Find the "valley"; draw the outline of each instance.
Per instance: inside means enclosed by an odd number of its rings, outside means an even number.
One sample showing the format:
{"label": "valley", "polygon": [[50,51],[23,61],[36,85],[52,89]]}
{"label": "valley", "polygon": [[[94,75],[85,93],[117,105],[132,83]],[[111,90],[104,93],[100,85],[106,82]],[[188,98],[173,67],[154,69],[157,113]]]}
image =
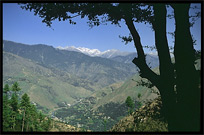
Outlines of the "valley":
{"label": "valley", "polygon": [[[3,84],[11,84],[16,81],[17,81],[22,88],[21,96],[25,91],[30,97],[32,102],[36,105],[37,109],[41,110],[52,118],[54,119],[84,130],[99,131],[107,131],[121,119],[127,115],[128,115],[128,109],[125,103],[126,98],[130,95],[135,104],[134,109],[139,108],[138,103],[140,102],[144,105],[146,101],[152,100],[159,96],[146,87],[139,85],[141,79],[134,64],[131,63],[131,59],[133,59],[136,54],[132,53],[109,58],[88,56],[80,52],[56,49],[50,46],[44,45],[28,45],[17,43],[10,41],[4,41],[3,64]],[[147,59],[151,65],[148,66],[157,67],[158,65],[158,59],[148,54]],[[140,99],[136,96],[140,93],[142,95]],[[157,73],[157,68],[155,70]]]}
{"label": "valley", "polygon": [[135,2],[127,3],[121,2],[89,3],[71,2],[67,3],[57,2],[29,3],[9,2],[2,1],[1,4],[3,24],[2,29],[2,84],[1,97],[2,107],[1,130],[2,134],[29,133],[29,132],[42,134],[51,133],[59,133],[90,132],[112,133],[131,132],[142,134],[160,132],[157,134],[176,133],[189,133],[202,134],[202,113],[203,107],[202,88],[203,76],[201,59],[202,53],[202,1],[181,3],[167,2],[154,3],[150,2]]}

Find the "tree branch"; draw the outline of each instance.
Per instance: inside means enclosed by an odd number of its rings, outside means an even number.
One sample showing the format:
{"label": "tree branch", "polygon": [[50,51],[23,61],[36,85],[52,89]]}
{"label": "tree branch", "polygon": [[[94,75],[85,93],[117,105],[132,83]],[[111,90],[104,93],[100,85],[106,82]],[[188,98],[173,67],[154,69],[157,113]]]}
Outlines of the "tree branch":
{"label": "tree branch", "polygon": [[160,72],[161,76],[168,74],[170,71],[172,75],[173,73],[173,68],[170,55],[167,39],[166,34],[166,9],[165,4],[154,4],[153,6],[155,17],[153,22],[153,26],[155,33],[155,45],[157,49],[158,53],[160,69]]}
{"label": "tree branch", "polygon": [[78,14],[74,16],[69,16],[68,19],[74,18],[81,15],[82,14]]}
{"label": "tree branch", "polygon": [[131,34],[133,38],[133,39],[138,55],[137,59],[136,57],[135,57],[132,62],[139,68],[141,73],[140,76],[149,80],[154,84],[156,85],[154,86],[158,86],[159,79],[159,75],[158,75],[151,70],[146,63],[145,55],[144,52],[140,39],[140,37],[133,23],[133,21],[130,14],[127,13],[124,18],[127,26],[128,26],[128,30],[129,29]]}

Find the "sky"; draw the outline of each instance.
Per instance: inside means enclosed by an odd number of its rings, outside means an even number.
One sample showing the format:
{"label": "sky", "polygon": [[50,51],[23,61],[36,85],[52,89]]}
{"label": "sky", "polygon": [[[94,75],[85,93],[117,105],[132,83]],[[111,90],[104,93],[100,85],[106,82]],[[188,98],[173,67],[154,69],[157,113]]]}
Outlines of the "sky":
{"label": "sky", "polygon": [[[72,25],[67,21],[63,21],[59,22],[59,20],[53,21],[52,28],[47,27],[45,23],[42,23],[42,19],[38,16],[34,16],[35,13],[21,9],[17,3],[3,3],[3,40],[8,40],[12,41],[31,45],[36,44],[43,44],[50,45],[54,47],[58,47],[59,46],[63,47],[70,46],[80,47],[84,47],[92,49],[97,49],[103,51],[110,49],[117,49],[121,51],[135,52],[134,44],[130,43],[126,45],[118,36],[128,36],[130,32],[124,22],[123,20],[121,23],[121,27],[116,26],[111,24],[105,25],[96,26],[92,28],[89,27],[87,23],[87,19],[82,19],[79,17],[74,19],[77,23],[76,25]],[[139,33],[141,38],[142,45],[149,45],[151,46],[155,44],[154,39],[154,33],[151,29],[149,25],[141,23],[135,23],[135,26]],[[201,19],[199,18],[191,29],[191,33],[196,41],[195,49],[201,49]],[[172,32],[175,30],[174,23],[175,23],[174,19],[167,19],[167,32]],[[168,42],[171,47],[173,44],[173,39],[171,35],[167,34]],[[148,49],[145,49],[146,54],[152,51]],[[168,8],[168,13],[172,12],[172,8]],[[190,14],[194,13],[194,11],[190,9]],[[199,3],[197,7],[200,7]]]}

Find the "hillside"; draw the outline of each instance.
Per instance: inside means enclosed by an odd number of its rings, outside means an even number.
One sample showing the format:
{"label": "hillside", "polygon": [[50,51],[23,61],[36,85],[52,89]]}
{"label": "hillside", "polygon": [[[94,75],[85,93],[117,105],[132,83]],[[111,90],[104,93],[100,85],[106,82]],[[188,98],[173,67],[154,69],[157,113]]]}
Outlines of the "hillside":
{"label": "hillside", "polygon": [[40,44],[38,45],[27,45],[3,40],[4,45],[3,51],[8,52],[9,52],[27,59],[30,59],[44,66],[45,67],[52,68],[56,68],[67,72],[78,77],[91,81],[94,85],[97,85],[101,87],[101,88],[111,84],[119,81],[123,81],[137,72],[135,66],[130,64],[126,64],[108,59],[99,57],[91,57],[87,55],[77,52],[57,49],[50,46]]}
{"label": "hillside", "polygon": [[[57,120],[52,120],[50,127],[49,132],[86,132],[88,131],[80,128],[78,128],[73,126]],[[88,132],[90,132],[89,129]]]}
{"label": "hillside", "polygon": [[[27,92],[33,102],[37,103],[38,105],[42,107],[46,107],[48,109],[53,109],[63,102],[67,103],[68,104],[73,104],[76,100],[76,99],[85,97],[91,94],[91,90],[85,88],[90,86],[91,89],[95,89],[93,85],[92,87],[89,82],[81,79],[78,79],[69,74],[65,72],[59,71],[56,69],[52,69],[44,67],[36,63],[31,60],[28,60],[13,54],[5,52],[3,52],[3,84],[7,84],[5,83],[11,84],[16,81],[19,82],[20,85],[24,91],[25,92]],[[71,84],[75,82],[79,82],[81,84],[85,83],[86,87],[79,86],[81,87],[78,87]]]}
{"label": "hillside", "polygon": [[[128,96],[132,97],[135,103],[135,109],[138,108],[138,102],[142,102],[143,105],[147,101],[155,99],[158,95],[154,93],[152,93],[152,90],[146,87],[142,86],[136,86],[140,84],[138,83],[141,78],[137,74],[135,75],[124,82],[121,82],[115,83],[104,88],[94,92],[94,93],[87,97],[81,100],[78,100],[78,103],[70,107],[64,108],[59,109],[53,112],[54,116],[55,116],[62,119],[62,120],[66,121],[71,125],[75,126],[79,125],[85,129],[89,129],[93,131],[104,131],[104,120],[108,121],[106,122],[107,130],[108,130],[113,126],[122,118],[128,114],[127,109],[128,111],[127,105],[126,107],[125,101]],[[137,96],[139,92],[142,96],[139,100]]]}
{"label": "hillside", "polygon": [[159,132],[163,131],[164,132],[168,131],[167,128],[167,123],[163,122],[162,118],[160,116],[160,111],[162,104],[160,97],[157,98],[150,102],[148,102],[139,109],[138,109],[131,115],[129,115],[123,118],[115,125],[109,130],[112,132]]}
{"label": "hillside", "polygon": [[[110,102],[119,103],[124,103],[124,102],[128,96],[131,96],[134,100],[138,100],[137,95],[140,93],[142,96],[140,100],[141,101],[143,101],[153,99],[157,97],[158,96],[154,93],[152,93],[151,89],[148,88],[140,85],[138,87],[138,83],[141,79],[141,77],[137,74],[127,80],[118,88],[108,93],[105,92],[104,89],[100,91],[95,92],[92,96],[97,95],[96,93],[103,92],[106,94],[104,97],[99,99],[96,103],[93,108],[98,108],[98,107],[108,103]],[[109,92],[110,90],[111,86],[110,88],[109,86]]]}

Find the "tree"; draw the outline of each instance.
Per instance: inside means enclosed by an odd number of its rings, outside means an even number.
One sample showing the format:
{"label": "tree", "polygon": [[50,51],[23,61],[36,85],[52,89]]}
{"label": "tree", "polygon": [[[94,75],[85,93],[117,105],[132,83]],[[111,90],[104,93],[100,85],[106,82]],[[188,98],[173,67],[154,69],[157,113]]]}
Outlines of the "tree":
{"label": "tree", "polygon": [[18,83],[16,81],[12,86],[12,90],[15,94],[16,95],[18,94],[16,93],[22,89],[20,88]]}
{"label": "tree", "polygon": [[[134,58],[132,62],[140,69],[140,76],[149,80],[160,92],[162,103],[161,113],[162,115],[168,123],[168,131],[200,131],[200,90],[198,87],[199,79],[199,75],[196,71],[194,64],[195,58],[195,52],[193,46],[193,41],[190,32],[189,12],[190,4],[172,4],[170,3],[167,5],[172,7],[174,11],[175,25],[176,25],[174,50],[175,64],[172,63],[166,34],[166,21],[167,13],[166,8],[167,4],[131,3],[128,4],[124,3],[68,3],[64,4],[60,3],[29,3],[22,6],[23,9],[30,10],[34,10],[34,15],[39,15],[48,26],[51,27],[52,21],[56,19],[63,20],[63,21],[68,20],[72,24],[77,24],[72,19],[75,17],[80,16],[81,18],[88,17],[88,23],[91,27],[103,24],[109,21],[113,24],[120,25],[120,21],[124,20],[130,32],[131,36],[127,37],[122,37],[123,40],[127,42],[133,41],[137,52],[138,56]],[[141,38],[133,22],[142,22],[151,24],[155,34],[155,46],[157,50],[159,59],[159,67],[160,75],[157,74],[150,69],[147,65],[145,55],[141,41]]]}
{"label": "tree", "polygon": [[103,122],[104,128],[105,133],[107,130],[107,120],[105,118]]}
{"label": "tree", "polygon": [[[199,76],[200,76],[197,72],[194,65],[195,57],[195,52],[193,48],[193,40],[190,31],[189,12],[190,4],[172,4],[172,8],[174,9],[174,13],[176,25],[175,36],[174,54],[175,58],[176,83],[177,99],[176,110],[178,110],[177,112],[176,119],[179,119],[177,125],[182,125],[176,130],[184,131],[187,127],[189,131],[199,131],[200,129],[199,124],[200,126],[200,90],[198,86],[199,82]],[[181,23],[184,22],[186,23]]]}
{"label": "tree", "polygon": [[30,130],[31,131],[37,131],[38,127],[39,127],[38,118],[38,113],[36,108],[35,105],[31,104],[29,110],[30,116],[32,117],[29,118],[30,122],[30,127],[31,125]]}
{"label": "tree", "polygon": [[140,100],[141,96],[141,92],[140,94],[139,92],[137,96],[139,100],[138,103],[138,108],[140,108],[142,104]]}
{"label": "tree", "polygon": [[9,106],[8,92],[10,91],[9,85],[7,83],[4,87],[3,92],[4,96],[3,94],[3,129],[4,131],[9,130],[11,118],[10,119],[11,112]]}
{"label": "tree", "polygon": [[14,93],[12,95],[10,102],[10,104],[12,108],[12,116],[13,126],[13,130],[15,130],[16,122],[16,118],[18,114],[19,104],[17,92],[21,90],[21,88],[20,88],[18,83],[16,82],[12,85],[12,89],[11,89]]}
{"label": "tree", "polygon": [[27,113],[29,109],[30,105],[30,99],[26,93],[22,96],[21,104],[20,105],[23,111],[23,115],[22,126],[22,133],[24,131],[24,127],[25,119],[26,118],[28,114]]}
{"label": "tree", "polygon": [[132,114],[134,107],[134,103],[131,97],[129,96],[128,96],[125,102],[128,108],[128,113],[131,114]]}
{"label": "tree", "polygon": [[141,95],[139,92],[137,96],[138,96],[138,99],[140,99]]}
{"label": "tree", "polygon": [[12,110],[12,119],[13,125],[12,129],[15,130],[16,120],[16,119],[18,112],[19,105],[18,102],[18,97],[13,93],[11,98],[10,103]]}
{"label": "tree", "polygon": [[45,117],[41,111],[40,111],[38,116],[40,121],[40,124],[44,119]]}
{"label": "tree", "polygon": [[46,131],[49,131],[51,124],[51,120],[48,116],[47,118],[47,121],[44,120],[42,124],[42,128]]}
{"label": "tree", "polygon": [[3,93],[7,94],[10,90],[9,85],[7,84],[6,83],[4,87],[3,91],[4,89]]}
{"label": "tree", "polygon": [[[12,93],[11,98],[11,99],[8,98],[10,89],[8,84],[5,85],[3,91],[3,131],[49,131],[50,127],[51,119],[47,116],[42,113],[37,111],[36,106],[30,103],[30,98],[25,92],[21,98],[22,99],[18,98],[18,93],[21,88],[19,86],[17,82],[15,82],[12,86],[12,91],[15,93]],[[20,105],[19,103],[20,101]],[[46,120],[45,118],[46,116]]]}

